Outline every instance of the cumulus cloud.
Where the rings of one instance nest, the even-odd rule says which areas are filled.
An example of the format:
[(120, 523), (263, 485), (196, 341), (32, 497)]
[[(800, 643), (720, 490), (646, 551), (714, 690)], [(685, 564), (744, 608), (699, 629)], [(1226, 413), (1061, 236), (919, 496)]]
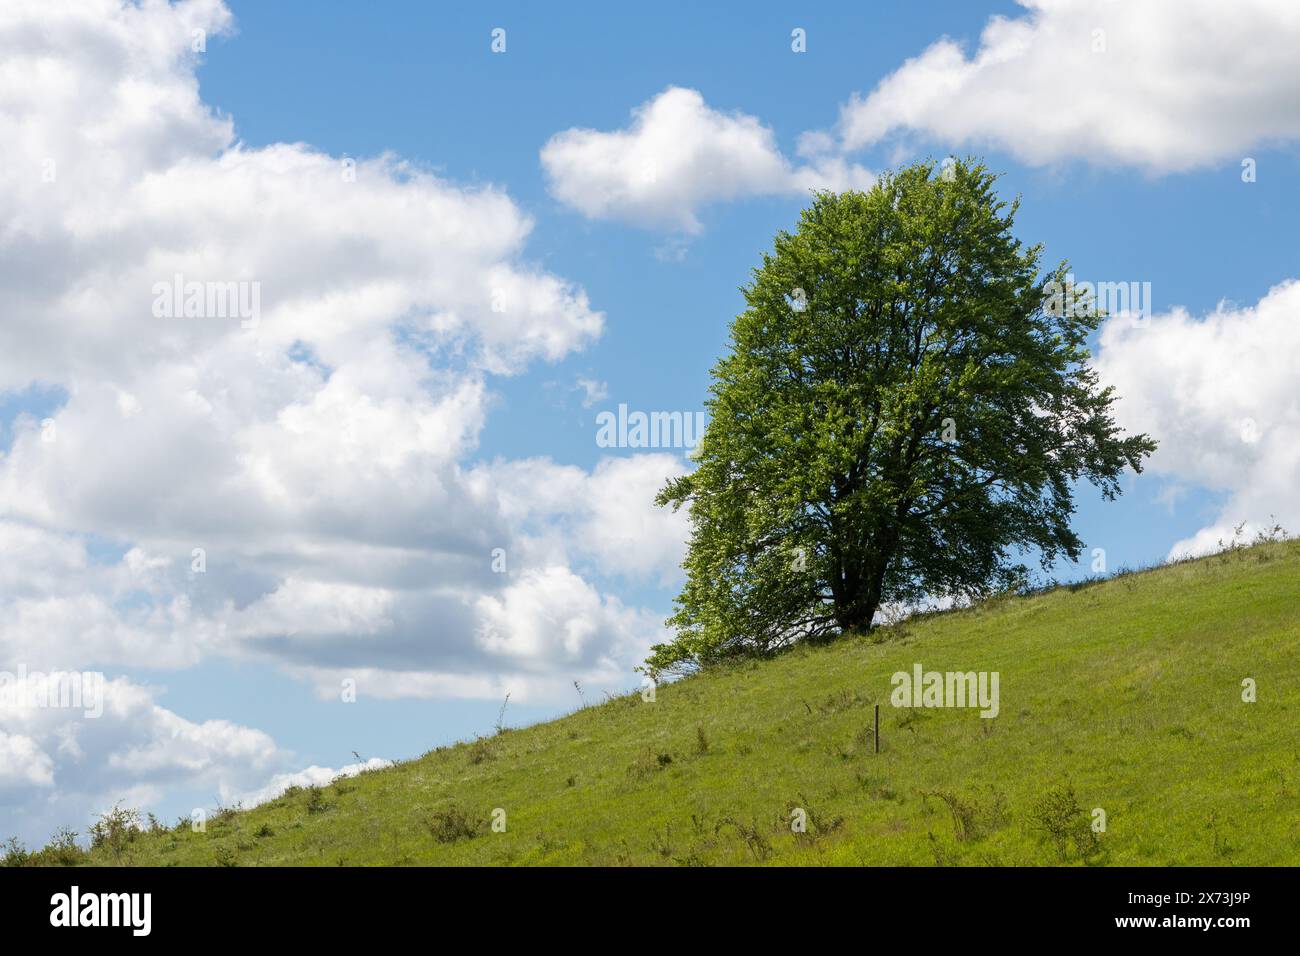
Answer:
[(78, 670), (97, 662), (144, 666), (181, 667), (198, 662), (203, 648), (178, 633), (174, 626), (187, 616), (191, 603), (187, 594), (165, 583), (170, 564), (136, 548), (116, 559), (96, 560), (89, 552), (86, 535), (46, 529), (0, 518), (0, 635), (0, 658), (10, 667), (22, 666), (32, 670)]
[(1294, 93), (1300, 78), (1300, 7), (1289, 0), (1248, 0), (1228, 5), (1215, 0), (1145, 0), (1139, 4), (1104, 0), (1020, 0), (1028, 11), (1019, 17), (992, 17), (970, 55), (954, 39), (941, 38), (877, 84), (868, 95), (855, 97), (842, 111), (838, 131), (842, 148), (852, 150), (908, 134), (952, 144), (993, 145), (1030, 164), (1047, 164), (1077, 159), (1167, 173), (1242, 158), (1253, 148), (1300, 137), (1300, 100)]
[(590, 473), (543, 458), (501, 462), (477, 470), (473, 479), (484, 494), (494, 495), (502, 514), (523, 531), (519, 543), (528, 560), (540, 563), (589, 561), (601, 575), (613, 575), (642, 580), (655, 579), (665, 584), (677, 582), (689, 532), (687, 512), (656, 507), (654, 497), (668, 479), (682, 475), (688, 470), (681, 456), (660, 452), (602, 459)]
[(65, 824), (83, 832), (96, 815), (120, 801), (133, 806), (148, 805), (177, 784), (207, 794), (249, 789), (280, 768), (287, 757), (265, 733), (227, 720), (190, 721), (155, 703), (156, 690), (120, 678), (104, 682), (96, 692), (103, 709), (98, 715), (84, 707), (52, 706), (54, 699), (9, 693), (0, 704), (0, 808), (10, 832), (20, 832), (37, 841)]
[(50, 789), (54, 785), (53, 761), (31, 737), (0, 731), (0, 795), (16, 790), (28, 788)]
[(392, 766), (393, 762), (382, 758), (371, 758), (367, 761), (346, 765), (337, 769), (313, 765), (299, 771), (277, 774), (263, 787), (249, 791), (228, 794), (227, 802), (231, 805), (237, 804), (246, 809), (279, 798), (289, 787), (318, 787), (327, 785), (337, 780), (353, 777), (366, 772)]
[[(634, 610), (625, 608), (617, 598), (603, 597), (589, 584), (567, 567), (553, 566), (527, 570), (497, 595), (484, 595), (477, 600), (480, 624), (476, 640), (492, 654), (515, 663), (516, 667), (550, 673), (558, 662), (567, 661), (583, 664), (583, 672), (602, 673), (607, 677), (630, 652), (644, 655), (650, 648), (636, 643), (638, 635), (652, 634), (654, 623)], [(612, 633), (633, 645), (621, 648), (607, 639)]]
[(702, 228), (696, 212), (708, 203), (761, 195), (796, 194), (814, 189), (838, 190), (868, 187), (874, 178), (862, 167), (837, 158), (815, 158), (797, 168), (778, 150), (773, 132), (752, 115), (722, 112), (709, 107), (699, 91), (672, 86), (634, 110), (631, 125), (619, 130), (570, 129), (554, 135), (540, 151), (553, 196), (590, 218), (622, 220), (648, 227), (697, 232)]
[(1155, 473), (1168, 476), (1176, 485), (1197, 485), (1221, 492), (1225, 496), (1218, 519), (1172, 547), (1170, 556), (1205, 553), (1232, 539), (1234, 526), (1246, 521), (1246, 535), (1270, 526), (1272, 515), (1293, 533), (1300, 530), (1300, 412), (1295, 372), (1300, 360), (1300, 281), (1290, 280), (1271, 289), (1259, 302), (1247, 307), (1223, 303), (1210, 314), (1197, 319), (1180, 307), (1143, 321), (1127, 316), (1110, 319), (1104, 327), (1095, 364), (1104, 381), (1117, 387), (1117, 414), (1125, 428), (1149, 432), (1162, 443), (1149, 465)]
[[(213, 38), (231, 27), (230, 14), (218, 0), (139, 5), (93, 0), (86, 3), (9, 4), (0, 16), (0, 137), (7, 144), (0, 185), (0, 280), (10, 312), (0, 328), (0, 392), (56, 387), (66, 398), (46, 423), (20, 416), (0, 457), (0, 542), (21, 560), (0, 562), (0, 649), (32, 667), (183, 667), (215, 655), (259, 659), (335, 692), (344, 676), (374, 696), (492, 694), (519, 674), (518, 699), (579, 679), (627, 680), (637, 650), (660, 638), (659, 615), (624, 606), (601, 591), (598, 565), (574, 568), (586, 545), (531, 548), (533, 540), (559, 540), (569, 513), (528, 507), (530, 527), (522, 528), (474, 459), (498, 378), (575, 354), (600, 336), (604, 319), (577, 285), (530, 262), (525, 249), (533, 223), (501, 188), (460, 186), (391, 155), (350, 161), (297, 143), (248, 148), (198, 94), (194, 32)], [(503, 628), (502, 612), (541, 605), (545, 584), (559, 585), (577, 604), (544, 608), (546, 632)], [(575, 469), (584, 494), (627, 498), (627, 488)], [(258, 307), (254, 318), (218, 307), (214, 286)], [(193, 316), (169, 295), (194, 285), (202, 294)], [(507, 574), (490, 567), (497, 547), (512, 555)], [(654, 570), (665, 553), (656, 542), (643, 568)]]

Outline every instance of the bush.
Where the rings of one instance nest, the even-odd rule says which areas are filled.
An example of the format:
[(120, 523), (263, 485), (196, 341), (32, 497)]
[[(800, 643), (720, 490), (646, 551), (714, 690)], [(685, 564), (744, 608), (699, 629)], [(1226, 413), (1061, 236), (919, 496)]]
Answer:
[(238, 857), (234, 850), (227, 846), (219, 846), (215, 851), (214, 856), (214, 860), (217, 866), (231, 868), (239, 866), (239, 862)]
[(1092, 828), (1088, 817), (1078, 803), (1072, 785), (1048, 791), (1033, 807), (1030, 814), (1035, 829), (1047, 836), (1055, 847), (1059, 860), (1064, 861), (1068, 858), (1071, 844), (1079, 857), (1086, 860), (1100, 852), (1101, 848), (1100, 838)]
[(77, 842), (78, 833), (67, 827), (61, 827), (53, 834), (49, 843), (33, 857), (33, 861), (39, 865), (62, 866), (74, 866), (83, 862), (86, 852)]
[(492, 742), (489, 738), (483, 737), (478, 737), (468, 748), (468, 756), (470, 764), (477, 765), (494, 757), (494, 751)]
[(312, 786), (307, 788), (309, 795), (306, 807), (308, 814), (317, 814), (325, 812), (328, 808), (328, 805), (325, 801), (321, 788), (316, 786)]
[(31, 856), (17, 837), (11, 837), (4, 846), (3, 865), (7, 867), (20, 867), (28, 865)]
[(103, 814), (90, 829), (91, 845), (93, 849), (105, 849), (119, 857), (141, 832), (139, 810), (122, 807), (116, 803), (112, 809)]
[(433, 812), (428, 827), (435, 841), (441, 844), (451, 844), (463, 839), (471, 839), (478, 835), (482, 824), (473, 820), (461, 807), (453, 806)]
[(1007, 821), (1004, 794), (990, 786), (988, 802), (982, 802), (973, 795), (964, 797), (946, 790), (921, 791), (922, 798), (934, 797), (942, 801), (948, 808), (952, 817), (955, 841), (962, 842), (979, 839), (1005, 825)]

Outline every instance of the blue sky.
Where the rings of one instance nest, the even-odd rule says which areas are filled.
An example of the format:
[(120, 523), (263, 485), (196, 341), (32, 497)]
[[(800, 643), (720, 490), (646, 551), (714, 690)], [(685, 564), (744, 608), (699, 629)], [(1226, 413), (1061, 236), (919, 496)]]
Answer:
[[(1171, 4), (1157, 4), (1173, 54), (1117, 14), (1083, 0), (1049, 16), (1009, 3), (819, 4), (812, 13), (776, 3), (706, 11), (686, 2), (649, 7), (228, 2), (233, 19), (207, 0), (175, 13), (150, 11), (164, 27), (156, 44), (129, 30), (112, 41), (160, 64), (149, 79), (181, 105), (139, 129), (118, 99), (82, 115), (34, 81), (30, 94), (46, 115), (28, 164), (120, 116), (129, 148), (109, 137), (96, 174), (63, 160), (58, 225), (12, 176), (2, 183), (30, 232), (4, 242), (51, 263), (0, 277), (36, 322), (80, 309), (77, 299), (41, 299), (45, 285), (99, 295), (105, 309), (39, 343), (10, 316), (9, 360), (0, 371), (0, 516), (35, 555), (85, 548), (67, 561), (104, 600), (75, 616), (65, 593), (43, 619), (19, 612), (47, 584), (18, 578), (0, 599), (9, 657), (36, 667), (98, 668), (186, 724), (193, 746), (158, 772), (94, 770), (54, 755), (50, 726), (9, 728), (37, 769), (14, 778), (11, 829), (40, 840), (54, 813), (85, 813), (133, 798), (167, 817), (259, 790), (277, 773), (407, 756), (491, 730), (509, 688), (508, 723), (535, 722), (578, 705), (577, 678), (591, 697), (637, 685), (627, 647), (643, 646), (671, 606), (673, 562), (625, 561), (651, 523), (610, 534), (611, 506), (595, 504), (608, 458), (628, 458), (628, 469), (685, 468), (595, 444), (596, 414), (605, 409), (699, 410), (743, 285), (777, 230), (792, 227), (807, 196), (764, 173), (727, 201), (689, 201), (696, 228), (645, 222), (646, 204), (580, 209), (556, 182), (622, 187), (572, 153), (563, 168), (544, 165), (541, 151), (565, 130), (621, 131), (671, 87), (696, 92), (704, 114), (724, 125), (742, 114), (772, 137), (765, 155), (794, 167), (829, 154), (872, 173), (918, 157), (978, 154), (1002, 174), (1003, 195), (1022, 197), (1017, 233), (1086, 279), (1150, 281), (1156, 318), (1146, 338), (1117, 326), (1101, 367), (1134, 401), (1128, 424), (1153, 430), (1169, 450), (1113, 504), (1081, 488), (1076, 526), (1088, 549), (1103, 547), (1110, 570), (1162, 561), (1178, 543), (1211, 540), (1228, 524), (1292, 511), (1286, 443), (1297, 416), (1277, 367), (1296, 358), (1295, 341), (1274, 331), (1295, 300), (1269, 291), (1294, 277), (1300, 197), (1288, 58), (1202, 89), (1196, 34)], [(338, 266), (409, 232), (413, 255), (391, 281), (417, 290), (379, 324), (456, 309), (456, 293), (420, 285), (448, 269), (512, 268), (523, 285), (550, 275), (587, 296), (519, 320), (557, 331), (556, 348), (531, 350), (504, 369), (456, 350), (510, 349), (511, 327), (466, 334), (428, 394), (384, 387), (379, 363), (410, 359), (402, 349), (349, 364), (378, 333), (324, 333), (312, 346), (361, 384), (333, 413), (285, 419), (330, 391), (281, 359), (328, 322)], [(299, 297), (271, 301), (264, 350), (238, 364), (222, 344), (191, 364), (128, 333), (91, 348), (141, 283), (183, 267), (226, 279), (252, 267), (268, 286), (291, 274)], [(222, 508), (165, 510), (168, 492), (124, 492), (151, 468), (200, 485), (205, 431), (161, 417), (199, 395), (213, 428), (222, 427), (221, 397), (262, 386), (295, 398), (240, 405), (228, 437), (258, 465), (229, 479), (321, 492), (320, 509), (260, 538), (232, 515), (228, 543), (212, 549), (205, 580), (185, 576), (192, 544), (222, 537)], [(462, 618), (409, 583), (468, 546), (460, 608), (494, 621), (493, 600), (515, 615), (569, 586), (592, 610), (572, 669), (525, 657), (552, 634), (503, 635), (501, 680), (469, 649), (439, 655)], [(466, 441), (453, 462), (427, 446), (408, 451), (390, 485), (367, 484), (365, 462), (339, 463), (309, 439), (342, 408), (384, 407), (394, 428), (372, 457), (437, 419), (431, 401), (449, 381), (469, 388)], [(455, 244), (424, 236), (413, 208), (485, 190), (509, 197), (511, 223), (532, 222), (527, 237), (462, 262)], [(380, 193), (338, 215), (325, 238), (309, 220), (334, 199), (262, 209), (293, 190), (271, 156), (282, 144), (298, 144), (305, 180), (351, 156)], [(905, 65), (947, 37), (973, 63), (1001, 37), (980, 35), (996, 14), (1023, 26), (1033, 41), (1013, 53), (1014, 70), (951, 68), (952, 90), (938, 95)], [(498, 520), (513, 554), (544, 555), (554, 574), (511, 603), (485, 567)], [(105, 245), (148, 241), (150, 271), (119, 295)], [(83, 248), (67, 223), (84, 207), (99, 224), (136, 207), (142, 225)], [(464, 495), (405, 514), (397, 490), (415, 479), (464, 483)], [(51, 416), (81, 455), (47, 471), (32, 429)], [(344, 705), (328, 688), (373, 658), (385, 690)], [(250, 155), (268, 190), (251, 200), (213, 157)], [(1284, 44), (1296, 24), (1284, 7), (1260, 3), (1259, 42)], [(111, 443), (93, 415), (116, 394), (122, 419), (155, 423)], [(46, 25), (56, 57), (81, 64), (80, 35), (55, 14)], [(468, 508), (505, 488), (546, 503), (500, 503), (479, 526)], [(205, 53), (173, 62), (169, 50), (201, 22), (210, 30)], [(306, 608), (328, 624), (277, 633), (282, 609)], [(110, 88), (123, 60), (89, 51), (93, 82)], [(1247, 415), (1265, 435), (1239, 454), (1228, 431)], [(727, 162), (686, 157), (686, 175), (728, 178)], [(124, 753), (167, 751), (137, 728), (122, 731)], [(247, 745), (207, 744), (231, 724), (263, 734)], [(1105, 24), (1110, 47), (1079, 60), (1093, 22)], [(345, 489), (374, 489), (366, 514), (352, 512)], [(377, 296), (360, 268), (338, 289)], [(386, 153), (412, 165), (396, 174), (371, 164)], [(1242, 44), (1221, 54), (1239, 64), (1259, 50)], [(562, 600), (539, 613), (564, 631)], [(579, 379), (601, 384), (601, 397), (585, 403)], [(492, 29), (506, 29), (506, 52), (490, 51)], [(806, 30), (806, 52), (791, 51), (792, 29)], [(833, 145), (800, 152), (817, 130)], [(356, 426), (384, 431), (390, 420), (374, 416)], [(43, 810), (50, 785), (70, 795)], [(1243, 158), (1255, 160), (1256, 180), (1242, 181)], [(319, 291), (308, 320), (293, 309)], [(200, 186), (187, 206), (185, 167)], [(166, 200), (139, 198), (166, 181)], [(276, 338), (294, 320), (307, 332)]]

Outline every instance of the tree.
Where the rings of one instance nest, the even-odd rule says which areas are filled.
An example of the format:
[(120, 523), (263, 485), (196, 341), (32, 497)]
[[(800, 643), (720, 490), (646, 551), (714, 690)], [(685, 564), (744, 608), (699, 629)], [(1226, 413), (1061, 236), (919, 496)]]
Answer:
[(1077, 559), (1083, 544), (1070, 528), (1073, 484), (1086, 478), (1112, 501), (1125, 467), (1139, 471), (1156, 444), (1147, 435), (1124, 436), (1112, 418), (1113, 395), (1088, 364), (1087, 340), (1103, 316), (1068, 284), (1066, 263), (1040, 276), (1041, 246), (1024, 247), (1011, 233), (1018, 200), (1007, 204), (995, 195), (996, 175), (969, 160), (937, 170), (923, 162), (882, 177), (868, 192), (818, 193), (793, 234), (782, 231), (743, 292), (747, 307), (732, 323), (730, 351), (713, 367), (706, 427), (692, 473), (669, 481), (656, 498), (659, 505), (689, 506), (692, 532), (671, 643), (655, 646), (646, 669), (668, 673), (745, 652), (769, 652), (800, 640), (870, 629), (881, 605), (947, 596), (975, 598), (1026, 580), (1023, 559), (1036, 554), (1044, 570), (1061, 557)]

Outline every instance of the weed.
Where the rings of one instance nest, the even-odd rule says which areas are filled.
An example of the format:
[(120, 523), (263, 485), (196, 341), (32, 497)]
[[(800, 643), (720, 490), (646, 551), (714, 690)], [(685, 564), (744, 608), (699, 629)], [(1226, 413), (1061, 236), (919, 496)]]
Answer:
[(61, 827), (53, 834), (49, 843), (39, 851), (28, 855), (27, 860), (31, 865), (72, 866), (78, 865), (85, 861), (86, 852), (77, 842), (78, 833), (66, 827)]
[(934, 797), (942, 801), (948, 808), (952, 817), (955, 841), (960, 842), (979, 839), (1004, 826), (1007, 821), (1005, 794), (990, 786), (988, 801), (982, 802), (974, 795), (963, 797), (953, 792), (939, 789), (921, 792), (922, 798)]
[(887, 781), (879, 781), (873, 776), (869, 774), (857, 774), (856, 779), (858, 784), (863, 789), (873, 798), (892, 801), (898, 797), (897, 791), (890, 786)]
[(482, 828), (482, 821), (476, 821), (460, 807), (454, 805), (434, 812), (428, 824), (428, 828), (435, 841), (441, 844), (450, 844), (465, 839), (471, 839), (477, 836)]
[(495, 730), (498, 735), (504, 732), (505, 729), (504, 720), (510, 697), (509, 691), (505, 696), (501, 707), (498, 716), (495, 726)]
[(930, 715), (925, 713), (921, 710), (914, 708), (908, 708), (905, 713), (897, 718), (895, 722), (896, 726), (900, 729), (906, 729), (916, 734), (916, 725), (930, 719)]
[(754, 856), (755, 860), (762, 862), (772, 855), (772, 844), (759, 832), (757, 819), (753, 819), (748, 823), (743, 823), (732, 817), (723, 817), (714, 828), (715, 835), (723, 831), (723, 827), (733, 827)]
[(795, 839), (806, 842), (815, 841), (839, 828), (844, 822), (843, 816), (827, 817), (817, 812), (802, 791), (798, 796), (798, 802), (791, 801), (786, 804), (785, 820), (789, 820), (796, 809), (802, 809), (805, 815), (807, 827), (803, 832), (795, 831)]
[(92, 849), (105, 849), (115, 857), (120, 857), (127, 847), (141, 832), (139, 825), (140, 815), (138, 810), (122, 807), (116, 803), (110, 810), (105, 813), (91, 826), (90, 833)]
[(670, 859), (673, 855), (671, 832), (671, 824), (665, 824), (664, 835), (661, 840), (657, 830), (653, 832), (649, 846), (651, 850), (658, 854), (661, 858)]
[(661, 771), (673, 763), (671, 754), (661, 752), (657, 753), (649, 748), (639, 754), (629, 769), (629, 774), (638, 779), (643, 778), (657, 771)]
[(729, 816), (719, 821), (715, 828), (715, 835), (721, 832), (724, 827), (730, 826), (736, 830), (755, 859), (760, 862), (767, 860), (772, 854), (772, 848), (770, 843), (760, 832), (756, 821), (745, 824)]
[(1217, 857), (1225, 858), (1231, 855), (1234, 851), (1220, 831), (1221, 824), (1217, 810), (1211, 810), (1205, 821), (1205, 827), (1211, 832), (1213, 851)]
[(236, 852), (227, 846), (218, 846), (214, 853), (214, 858), (217, 866), (222, 867), (238, 867), (240, 864)]
[(3, 865), (7, 867), (23, 867), (29, 862), (31, 855), (16, 837), (11, 837), (4, 845)]
[(320, 814), (329, 809), (329, 804), (325, 801), (323, 792), (321, 788), (313, 785), (306, 788), (308, 795), (306, 806), (307, 814)]
[(929, 842), (932, 854), (934, 858), (936, 866), (954, 866), (959, 864), (958, 858), (952, 851), (948, 850), (932, 832), (927, 832)]
[(1072, 785), (1051, 790), (1036, 802), (1029, 813), (1033, 828), (1045, 834), (1055, 847), (1058, 858), (1063, 862), (1068, 859), (1071, 844), (1079, 857), (1086, 860), (1100, 852), (1101, 844), (1099, 836), (1092, 828), (1088, 817), (1078, 803)]

